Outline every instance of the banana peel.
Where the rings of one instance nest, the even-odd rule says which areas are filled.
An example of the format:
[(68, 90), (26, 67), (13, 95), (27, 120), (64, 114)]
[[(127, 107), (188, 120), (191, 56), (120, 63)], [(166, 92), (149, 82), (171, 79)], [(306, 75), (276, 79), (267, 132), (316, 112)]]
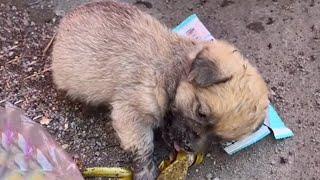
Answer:
[[(189, 167), (195, 164), (200, 164), (202, 163), (204, 159), (204, 155), (202, 153), (198, 154), (197, 155), (188, 153), (182, 151), (177, 154), (176, 159), (171, 161), (169, 160), (165, 160), (161, 162), (159, 166), (160, 174), (157, 179), (158, 180), (184, 180), (186, 179)], [(117, 167), (94, 167), (92, 168), (86, 168), (82, 175), (85, 177), (101, 177), (116, 178), (122, 180), (132, 180), (133, 178), (133, 174), (131, 170), (125, 168)]]
[(91, 168), (86, 168), (84, 172), (82, 173), (84, 177), (102, 177), (115, 178), (121, 180), (132, 180), (133, 178), (133, 174), (131, 170), (125, 168), (117, 167), (95, 167)]
[(158, 180), (184, 180), (186, 179), (189, 168), (191, 166), (195, 164), (201, 164), (204, 160), (204, 156), (202, 153), (196, 154), (198, 155), (188, 153), (181, 151), (177, 154), (177, 155), (176, 159), (174, 161), (170, 162), (170, 160), (165, 160), (161, 162), (159, 168), (161, 172), (157, 179)]

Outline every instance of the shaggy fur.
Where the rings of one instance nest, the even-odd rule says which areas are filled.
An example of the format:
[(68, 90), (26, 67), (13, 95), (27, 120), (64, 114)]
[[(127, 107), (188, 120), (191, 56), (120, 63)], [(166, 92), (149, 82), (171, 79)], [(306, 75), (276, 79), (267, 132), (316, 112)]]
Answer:
[(253, 131), (262, 121), (267, 103), (267, 89), (265, 83), (253, 67), (236, 51), (234, 47), (222, 41), (215, 41), (214, 43), (200, 42), (180, 37), (172, 32), (158, 21), (134, 7), (125, 4), (108, 1), (102, 2), (90, 3), (77, 8), (68, 14), (61, 21), (53, 47), (52, 58), (53, 79), (58, 88), (66, 91), (71, 98), (78, 98), (90, 104), (109, 103), (112, 107), (111, 118), (115, 129), (124, 149), (135, 153), (134, 161), (135, 179), (154, 179), (156, 175), (156, 167), (152, 160), (154, 148), (153, 141), (153, 129), (163, 124), (164, 115), (173, 109), (178, 111), (190, 120), (180, 123), (186, 123), (191, 129), (195, 123), (202, 125), (199, 129), (203, 129), (210, 124), (215, 125), (208, 131), (227, 139), (236, 139)]

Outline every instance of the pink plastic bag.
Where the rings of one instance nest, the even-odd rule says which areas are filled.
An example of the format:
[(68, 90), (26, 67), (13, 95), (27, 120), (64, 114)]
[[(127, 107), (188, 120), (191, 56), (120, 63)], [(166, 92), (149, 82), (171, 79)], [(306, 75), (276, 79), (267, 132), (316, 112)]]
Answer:
[(5, 108), (0, 108), (0, 179), (34, 179), (57, 180), (55, 179), (64, 180), (62, 179), (70, 180), (74, 179), (79, 180), (83, 179), (83, 178), (75, 163), (67, 155), (56, 143), (44, 129), (38, 124), (25, 117), (19, 109), (10, 104), (6, 104)]

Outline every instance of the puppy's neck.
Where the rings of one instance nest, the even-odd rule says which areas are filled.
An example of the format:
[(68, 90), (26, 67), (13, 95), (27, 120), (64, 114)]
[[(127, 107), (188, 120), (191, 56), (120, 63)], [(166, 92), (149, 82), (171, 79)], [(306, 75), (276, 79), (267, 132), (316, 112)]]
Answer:
[(166, 68), (164, 68), (162, 78), (163, 85), (165, 90), (166, 90), (168, 96), (169, 104), (174, 100), (176, 93), (177, 88), (180, 82), (183, 80), (187, 79), (187, 77), (190, 71), (191, 65), (193, 60), (188, 57), (188, 56), (192, 50), (193, 51), (195, 45), (193, 41), (186, 39), (180, 37), (176, 35), (172, 35), (175, 36), (171, 42), (171, 50), (168, 57), (166, 58), (169, 60), (166, 64)]

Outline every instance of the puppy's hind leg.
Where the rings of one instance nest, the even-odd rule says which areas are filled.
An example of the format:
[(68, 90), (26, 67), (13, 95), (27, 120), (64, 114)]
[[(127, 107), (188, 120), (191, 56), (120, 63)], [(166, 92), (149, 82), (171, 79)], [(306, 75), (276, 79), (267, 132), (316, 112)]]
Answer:
[(125, 103), (122, 104), (119, 102), (113, 104), (113, 109), (111, 114), (113, 122), (113, 126), (117, 134), (120, 139), (122, 147), (126, 150), (131, 151), (134, 155), (133, 163), (134, 173), (134, 179), (141, 180), (151, 180), (156, 179), (158, 174), (156, 166), (153, 159), (154, 146), (153, 137), (153, 124), (149, 123), (153, 121), (147, 118), (153, 118), (148, 115), (143, 115), (138, 113), (134, 109)]

